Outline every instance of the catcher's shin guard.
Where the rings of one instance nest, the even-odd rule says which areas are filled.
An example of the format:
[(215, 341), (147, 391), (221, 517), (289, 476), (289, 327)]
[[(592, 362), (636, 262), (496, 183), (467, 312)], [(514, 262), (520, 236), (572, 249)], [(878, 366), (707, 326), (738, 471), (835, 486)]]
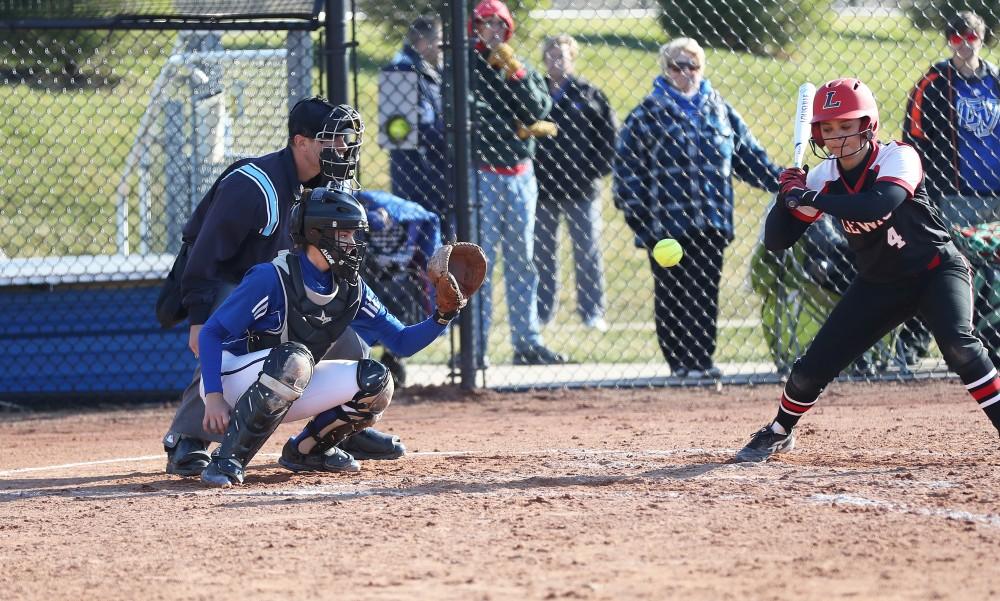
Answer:
[(322, 453), (339, 444), (352, 434), (374, 424), (391, 401), (394, 390), (394, 383), (387, 368), (376, 360), (364, 359), (358, 362), (357, 375), (359, 391), (352, 400), (323, 412), (316, 416), (306, 427), (307, 432), (317, 443), (311, 453)]
[(312, 377), (314, 365), (312, 354), (303, 344), (288, 342), (273, 348), (264, 361), (259, 377), (241, 396), (236, 403), (231, 419), (223, 440), (209, 466), (203, 473), (203, 480), (210, 484), (228, 485), (222, 479), (228, 479), (230, 483), (242, 483), (246, 466), (277, 427), (295, 400), (299, 398)]

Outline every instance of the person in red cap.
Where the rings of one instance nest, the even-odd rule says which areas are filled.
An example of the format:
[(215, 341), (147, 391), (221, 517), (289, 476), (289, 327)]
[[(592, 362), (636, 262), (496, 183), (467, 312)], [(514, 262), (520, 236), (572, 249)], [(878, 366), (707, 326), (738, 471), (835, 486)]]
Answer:
[[(498, 245), (503, 245), (505, 286), (515, 364), (534, 365), (566, 363), (566, 357), (547, 348), (542, 340), (537, 308), (538, 275), (533, 261), (535, 216), (538, 193), (533, 164), (536, 147), (535, 138), (556, 135), (556, 126), (545, 119), (551, 111), (552, 103), (545, 81), (541, 74), (519, 60), (510, 44), (515, 28), (512, 16), (506, 5), (498, 0), (484, 0), (475, 7), (470, 25), (471, 36), (475, 46), (472, 61), (472, 83), (475, 105), (474, 159), (477, 164), (480, 236), (480, 243), (487, 255), (490, 266), (494, 264)], [(479, 352), (485, 353), (492, 312), (490, 282), (488, 278), (480, 303), (483, 340), (479, 340)]]
[(736, 457), (739, 462), (763, 462), (775, 453), (791, 450), (795, 443), (794, 426), (815, 403), (825, 386), (864, 351), (911, 316), (919, 315), (932, 333), (949, 368), (958, 374), (965, 387), (1000, 432), (1000, 379), (984, 347), (972, 330), (971, 266), (955, 247), (938, 211), (930, 204), (924, 185), (924, 170), (915, 148), (896, 142), (878, 142), (879, 112), (871, 89), (856, 78), (841, 78), (823, 84), (814, 97), (810, 144), (822, 162), (812, 171), (794, 168), (781, 172), (779, 197), (767, 217), (763, 242), (770, 252), (790, 248), (824, 212), (836, 217), (854, 253), (857, 275), (802, 357), (795, 361), (783, 391), (776, 418), (758, 431)]

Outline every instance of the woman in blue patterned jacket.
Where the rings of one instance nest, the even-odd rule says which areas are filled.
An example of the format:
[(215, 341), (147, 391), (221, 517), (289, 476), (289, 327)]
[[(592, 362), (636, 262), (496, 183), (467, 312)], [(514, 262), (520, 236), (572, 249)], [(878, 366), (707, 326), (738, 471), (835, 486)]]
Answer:
[[(654, 279), (654, 307), (657, 335), (661, 349), (675, 376), (694, 378), (720, 376), (712, 358), (715, 350), (719, 287), (724, 249), (733, 240), (733, 175), (758, 188), (776, 191), (780, 167), (774, 165), (740, 116), (703, 77), (706, 56), (699, 43), (689, 38), (678, 38), (660, 48), (661, 75), (655, 79), (652, 92), (630, 113), (619, 136), (613, 169), (615, 201), (635, 235), (636, 245), (647, 250)], [(685, 257), (677, 267), (662, 268), (650, 254), (658, 239), (676, 238), (685, 250)]]

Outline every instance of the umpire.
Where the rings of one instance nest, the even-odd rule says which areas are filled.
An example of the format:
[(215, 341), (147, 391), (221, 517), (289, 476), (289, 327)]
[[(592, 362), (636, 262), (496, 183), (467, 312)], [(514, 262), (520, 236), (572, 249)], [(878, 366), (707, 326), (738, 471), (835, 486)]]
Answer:
[[(289, 137), (286, 148), (276, 152), (235, 162), (222, 173), (199, 204), (183, 230), (183, 242), (187, 247), (188, 259), (181, 278), (183, 301), (190, 322), (189, 347), (195, 356), (199, 356), (198, 339), (201, 328), (213, 311), (228, 295), (251, 266), (272, 260), (280, 251), (293, 248), (286, 217), (303, 187), (314, 188), (343, 175), (346, 181), (353, 178), (363, 125), (357, 112), (346, 104), (335, 107), (323, 98), (313, 97), (299, 101), (290, 111), (288, 122)], [(221, 441), (221, 436), (206, 433), (202, 426), (205, 407), (199, 391), (201, 375), (197, 370), (193, 380), (183, 393), (180, 406), (163, 441), (168, 458), (166, 472), (182, 476), (198, 476), (210, 461), (209, 441)], [(368, 428), (342, 443), (342, 449), (360, 458), (396, 459), (406, 451), (397, 439)], [(351, 329), (333, 345), (326, 357), (357, 360), (366, 357), (368, 348)], [(337, 174), (325, 173), (331, 146), (339, 153), (341, 170)], [(336, 148), (337, 144), (344, 145), (344, 124), (352, 124), (348, 133), (356, 147)], [(347, 171), (343, 171), (343, 161), (348, 161)]]

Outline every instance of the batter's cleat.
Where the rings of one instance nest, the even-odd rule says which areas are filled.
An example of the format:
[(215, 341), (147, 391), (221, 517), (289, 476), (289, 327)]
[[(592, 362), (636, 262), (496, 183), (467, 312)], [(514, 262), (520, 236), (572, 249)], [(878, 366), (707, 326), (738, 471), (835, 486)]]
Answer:
[(389, 435), (370, 427), (362, 430), (348, 437), (337, 446), (359, 460), (392, 460), (397, 459), (405, 455), (406, 449), (398, 436)]
[(241, 485), (244, 480), (245, 472), (243, 468), (237, 460), (231, 458), (223, 459), (217, 457), (212, 459), (211, 463), (207, 466), (201, 474), (201, 478), (204, 483), (213, 487), (228, 488), (234, 485)]
[(361, 468), (360, 463), (348, 453), (334, 446), (324, 453), (310, 453), (304, 454), (299, 452), (293, 438), (289, 439), (283, 447), (281, 456), (278, 461), (280, 465), (293, 472), (359, 472)]
[(754, 434), (750, 442), (736, 454), (735, 462), (752, 462), (757, 463), (764, 462), (774, 454), (789, 451), (794, 448), (795, 440), (794, 432), (784, 435), (775, 433), (769, 424)]
[(208, 450), (209, 442), (189, 437), (170, 433), (164, 440), (164, 447), (167, 454), (166, 473), (186, 477), (199, 476), (212, 460)]

